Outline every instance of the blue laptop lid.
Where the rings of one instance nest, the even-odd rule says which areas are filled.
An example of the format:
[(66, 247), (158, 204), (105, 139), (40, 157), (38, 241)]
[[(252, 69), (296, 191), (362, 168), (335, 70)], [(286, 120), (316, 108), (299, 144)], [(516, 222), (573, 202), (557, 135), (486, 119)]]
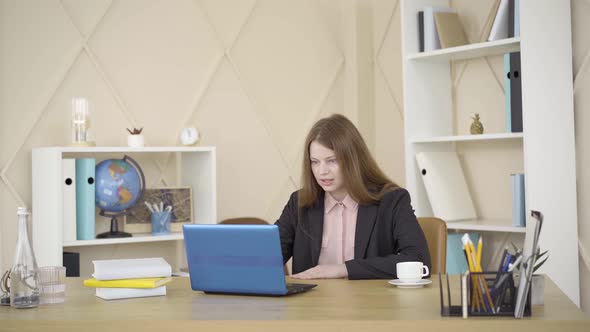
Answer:
[(208, 225), (186, 224), (183, 228), (187, 260), (188, 264), (192, 289), (210, 292), (242, 293), (251, 294), (274, 294), (278, 295), (287, 293), (278, 228), (274, 225)]

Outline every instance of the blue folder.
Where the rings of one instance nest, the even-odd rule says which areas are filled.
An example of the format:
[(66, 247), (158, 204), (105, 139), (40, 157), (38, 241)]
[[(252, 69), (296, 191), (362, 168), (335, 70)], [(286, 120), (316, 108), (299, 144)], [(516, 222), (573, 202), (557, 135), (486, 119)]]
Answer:
[(77, 240), (91, 240), (95, 238), (95, 168), (96, 162), (94, 158), (81, 158), (76, 160), (76, 234)]

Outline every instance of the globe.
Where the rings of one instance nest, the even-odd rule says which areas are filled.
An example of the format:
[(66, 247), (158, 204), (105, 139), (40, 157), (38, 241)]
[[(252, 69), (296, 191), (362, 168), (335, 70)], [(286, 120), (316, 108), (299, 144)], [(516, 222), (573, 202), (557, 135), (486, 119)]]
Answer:
[(144, 186), (144, 176), (138, 164), (130, 156), (126, 156), (122, 159), (112, 159), (104, 160), (97, 164), (95, 170), (95, 199), (97, 207), (101, 210), (100, 215), (112, 217), (111, 222), (111, 231), (106, 233), (99, 234), (97, 238), (112, 237), (126, 237), (131, 236), (131, 234), (118, 231), (118, 226), (116, 216), (125, 214), (126, 210), (133, 206), (139, 201), (143, 194)]

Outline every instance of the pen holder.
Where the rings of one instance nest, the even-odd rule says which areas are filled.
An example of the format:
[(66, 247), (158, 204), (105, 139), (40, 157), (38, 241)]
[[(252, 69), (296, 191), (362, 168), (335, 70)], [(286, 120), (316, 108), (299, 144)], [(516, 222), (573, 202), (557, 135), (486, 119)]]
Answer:
[(151, 215), (152, 235), (165, 235), (170, 233), (170, 229), (171, 213), (170, 211), (162, 211), (160, 212), (153, 212)]
[[(469, 316), (514, 316), (517, 294), (517, 289), (515, 286), (514, 277), (512, 272), (471, 272), (467, 278), (468, 300), (468, 308)], [(524, 316), (531, 316), (531, 299), (529, 291), (525, 303)]]

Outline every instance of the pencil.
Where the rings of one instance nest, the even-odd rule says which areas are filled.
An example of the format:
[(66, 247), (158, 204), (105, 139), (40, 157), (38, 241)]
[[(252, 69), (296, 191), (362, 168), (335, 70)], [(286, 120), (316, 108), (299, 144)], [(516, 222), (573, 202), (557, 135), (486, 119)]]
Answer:
[(481, 261), (483, 242), (481, 234), (479, 237), (477, 250), (476, 257), (476, 266), (478, 266), (481, 270)]

